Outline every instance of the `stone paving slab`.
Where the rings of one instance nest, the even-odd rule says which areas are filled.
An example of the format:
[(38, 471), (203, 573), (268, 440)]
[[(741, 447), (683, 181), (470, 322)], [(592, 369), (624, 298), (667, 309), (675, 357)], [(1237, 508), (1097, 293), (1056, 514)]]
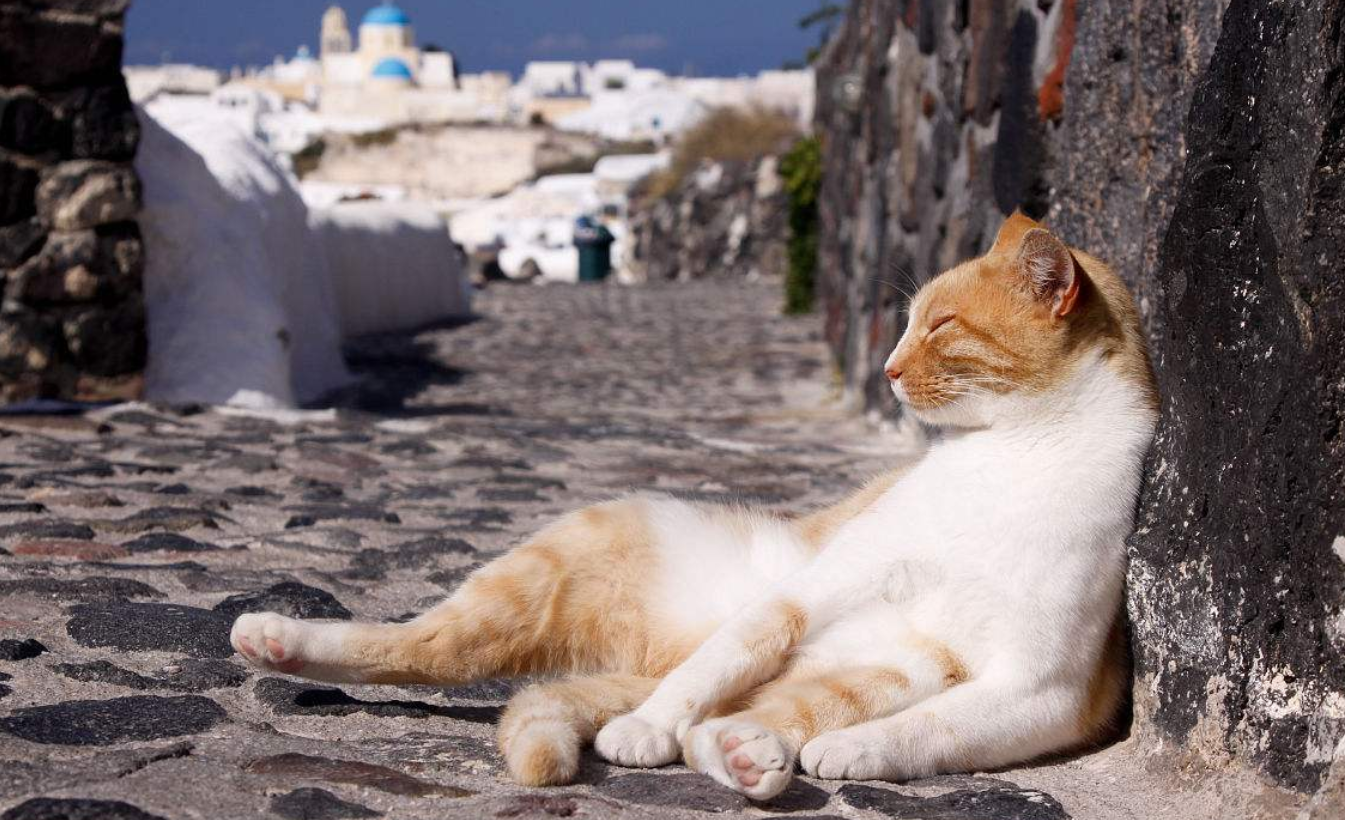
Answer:
[(508, 781), (494, 746), (493, 725), (513, 685), (500, 680), (460, 688), (329, 686), (258, 673), (231, 655), (226, 632), (236, 614), (270, 609), (301, 617), (399, 620), (436, 603), (472, 570), (564, 510), (633, 490), (661, 490), (700, 499), (753, 502), (788, 510), (833, 499), (901, 454), (897, 447), (836, 406), (815, 320), (780, 318), (774, 287), (708, 283), (643, 287), (500, 287), (481, 294), (478, 321), (361, 341), (350, 352), (365, 382), (339, 398), (339, 409), (265, 417), (199, 408), (115, 407), (82, 416), (0, 417), (0, 819), (30, 818), (691, 817), (737, 813), (798, 817), (1057, 818), (1130, 815), (1113, 782), (1096, 795), (1080, 779), (1149, 776), (1125, 751), (1011, 774), (939, 778), (900, 786), (801, 780), (769, 805), (757, 806), (680, 766), (650, 772), (619, 769), (589, 756), (574, 787), (528, 791)]

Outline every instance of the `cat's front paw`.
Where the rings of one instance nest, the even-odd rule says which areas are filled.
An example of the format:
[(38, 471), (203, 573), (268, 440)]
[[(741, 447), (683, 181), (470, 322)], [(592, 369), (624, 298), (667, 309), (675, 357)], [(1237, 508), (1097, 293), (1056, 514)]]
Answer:
[(679, 758), (680, 748), (673, 730), (660, 727), (632, 713), (617, 718), (610, 722), (599, 731), (594, 744), (595, 749), (605, 760), (622, 766), (647, 768), (668, 765)]
[(839, 730), (822, 734), (805, 744), (800, 753), (800, 763), (806, 774), (824, 779), (876, 780), (889, 778), (891, 766), (885, 755), (875, 748), (873, 743), (861, 733), (849, 730)]
[(230, 633), (231, 646), (252, 664), (263, 669), (290, 674), (298, 674), (306, 664), (303, 655), (303, 622), (274, 613), (251, 613), (241, 615), (236, 619)]

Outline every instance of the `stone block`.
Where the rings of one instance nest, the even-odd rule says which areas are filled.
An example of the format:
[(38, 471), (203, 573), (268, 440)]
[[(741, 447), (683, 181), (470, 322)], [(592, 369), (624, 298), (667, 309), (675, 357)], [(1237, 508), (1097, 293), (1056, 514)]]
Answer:
[(30, 155), (40, 155), (49, 154), (62, 155), (68, 152), (70, 139), (69, 127), (45, 101), (28, 90), (0, 91), (0, 147)]
[(98, 160), (76, 160), (45, 168), (35, 194), (37, 214), (55, 230), (72, 231), (133, 219), (140, 209), (142, 188), (132, 167)]
[(98, 76), (120, 71), (123, 48), (122, 27), (60, 14), (7, 5), (0, 7), (0, 42), (7, 44), (0, 52), (0, 86), (27, 86), (42, 89), (70, 87)]
[(130, 0), (24, 0), (24, 5), (34, 9), (49, 10), (108, 18), (117, 18), (123, 16), (130, 4)]
[(139, 141), (140, 125), (122, 75), (118, 72), (96, 78), (87, 85), (53, 97), (70, 123), (70, 155), (75, 158), (86, 158), (129, 161), (133, 158)]
[(7, 225), (28, 218), (35, 213), (35, 193), (38, 181), (38, 171), (33, 165), (22, 158), (0, 153), (0, 225)]
[(67, 314), (61, 323), (64, 342), (73, 364), (83, 373), (99, 377), (118, 376), (141, 371), (145, 368), (147, 348), (146, 321), (143, 303), (136, 293), (118, 302), (108, 305), (98, 305), (77, 309)]
[(143, 251), (137, 228), (131, 223), (120, 223), (95, 229), (52, 232), (39, 253), (13, 271), (6, 286), (4, 297), (34, 306), (120, 299), (139, 290), (143, 263)]
[(29, 219), (0, 227), (0, 272), (6, 269), (15, 267), (26, 260), (41, 247), (47, 232), (41, 221), (34, 217)]
[(53, 362), (58, 354), (59, 334), (52, 322), (28, 313), (7, 313), (0, 316), (0, 377), (7, 379), (28, 372), (39, 372), (47, 369)]

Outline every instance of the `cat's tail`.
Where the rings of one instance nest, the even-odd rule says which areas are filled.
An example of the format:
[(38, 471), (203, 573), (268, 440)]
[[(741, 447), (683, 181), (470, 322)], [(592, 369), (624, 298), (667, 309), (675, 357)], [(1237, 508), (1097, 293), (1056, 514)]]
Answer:
[(659, 679), (621, 675), (579, 676), (531, 686), (511, 698), (499, 724), (498, 742), (512, 777), (521, 784), (532, 786), (560, 785), (572, 782), (578, 774), (581, 748), (592, 742), (601, 727), (613, 719), (634, 709), (654, 691)]

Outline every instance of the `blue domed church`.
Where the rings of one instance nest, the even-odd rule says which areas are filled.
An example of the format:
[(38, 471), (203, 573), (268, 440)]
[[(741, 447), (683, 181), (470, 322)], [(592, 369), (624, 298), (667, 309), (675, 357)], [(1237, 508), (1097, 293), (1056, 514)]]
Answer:
[(321, 36), (324, 83), (352, 86), (366, 86), (383, 91), (401, 87), (452, 87), (455, 76), (452, 55), (441, 51), (424, 52), (417, 47), (410, 18), (403, 10), (391, 2), (385, 2), (367, 10), (359, 21), (357, 42), (352, 41), (345, 11), (339, 6), (331, 6), (323, 16)]
[(353, 36), (346, 10), (333, 4), (322, 16), (320, 36), (320, 59), (310, 83), (316, 88), (317, 108), (321, 115), (382, 125), (409, 122), (473, 121), (497, 118), (505, 111), (511, 79), (507, 73), (491, 72), (459, 77), (452, 54), (435, 48), (423, 49), (417, 45), (410, 15), (392, 2), (383, 2), (364, 11)]

